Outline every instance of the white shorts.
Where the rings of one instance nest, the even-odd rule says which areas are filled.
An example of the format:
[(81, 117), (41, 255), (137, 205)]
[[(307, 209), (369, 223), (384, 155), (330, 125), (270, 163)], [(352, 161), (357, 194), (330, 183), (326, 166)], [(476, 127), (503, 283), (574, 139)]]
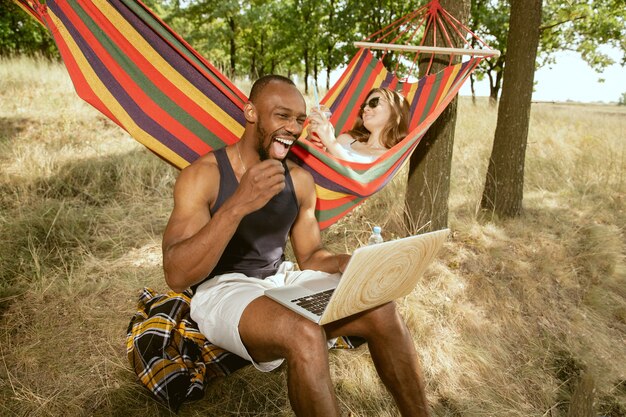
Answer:
[[(277, 274), (263, 279), (248, 277), (240, 273), (230, 273), (216, 276), (208, 280), (199, 286), (191, 300), (191, 317), (198, 325), (200, 331), (210, 342), (251, 362), (258, 369), (264, 372), (268, 372), (280, 366), (285, 359), (278, 359), (273, 361), (258, 363), (253, 360), (242, 342), (238, 329), (239, 323), (244, 310), (255, 299), (263, 295), (265, 290), (314, 278), (333, 275), (325, 272), (307, 270), (303, 271), (294, 271), (294, 264), (290, 262), (284, 262), (280, 267)], [(335, 339), (329, 341), (329, 347), (334, 345)]]

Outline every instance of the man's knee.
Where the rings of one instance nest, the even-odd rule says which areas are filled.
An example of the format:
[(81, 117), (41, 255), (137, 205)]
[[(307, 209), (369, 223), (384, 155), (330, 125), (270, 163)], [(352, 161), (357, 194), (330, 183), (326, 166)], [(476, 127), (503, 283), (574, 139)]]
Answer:
[(325, 349), (327, 351), (326, 336), (323, 328), (307, 319), (302, 318), (295, 320), (290, 329), (286, 339), (286, 358), (289, 362), (291, 360), (304, 361), (315, 361), (325, 356)]
[(392, 301), (371, 310), (361, 318), (364, 320), (363, 326), (367, 329), (367, 333), (371, 336), (384, 336), (391, 332), (405, 332), (406, 328), (404, 321), (397, 309), (395, 302)]

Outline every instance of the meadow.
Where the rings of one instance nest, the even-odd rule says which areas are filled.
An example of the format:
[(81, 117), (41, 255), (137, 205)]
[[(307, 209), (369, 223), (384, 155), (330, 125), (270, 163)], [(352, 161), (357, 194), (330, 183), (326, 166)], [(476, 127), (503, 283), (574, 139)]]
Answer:
[[(626, 416), (626, 106), (535, 102), (532, 109), (526, 164), (523, 216), (500, 220), (478, 209), (496, 122), (496, 110), (485, 101), (459, 100), (450, 201), (451, 238), (414, 292), (399, 302), (419, 352), (433, 417), (487, 416), (536, 417)], [(0, 416), (169, 416), (174, 414), (155, 401), (140, 384), (127, 361), (124, 335), (142, 287), (166, 291), (161, 265), (160, 239), (172, 206), (172, 188), (178, 173), (77, 97), (62, 65), (37, 59), (19, 58), (0, 60), (0, 371)], [(210, 383), (204, 399), (184, 405), (178, 416), (290, 416), (284, 366), (269, 374), (259, 374), (249, 367)], [(398, 415), (388, 394), (378, 380), (365, 345), (352, 351), (331, 351), (331, 370), (342, 411), (354, 417)], [(327, 246), (336, 251), (351, 251), (366, 239), (372, 224), (381, 225), (386, 239), (406, 235), (403, 219), (404, 174), (400, 174), (389, 186), (322, 234)]]

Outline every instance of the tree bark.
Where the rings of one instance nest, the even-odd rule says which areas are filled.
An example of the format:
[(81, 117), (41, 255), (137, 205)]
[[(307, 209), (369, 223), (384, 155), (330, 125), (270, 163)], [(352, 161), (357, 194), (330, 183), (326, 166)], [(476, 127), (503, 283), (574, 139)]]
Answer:
[[(448, 202), (450, 187), (450, 180), (457, 107), (457, 98), (455, 98), (438, 118), (421, 140), (410, 159), (409, 171), (405, 201), (405, 225), (411, 233), (437, 230), (447, 227), (448, 221)], [(469, 16), (470, 0), (441, 0), (441, 5), (460, 21), (465, 22)], [(449, 58), (447, 57), (439, 62), (433, 63), (432, 73), (438, 71), (448, 66)]]
[(231, 32), (231, 36), (229, 41), (230, 47), (230, 78), (234, 77), (236, 73), (236, 44), (235, 40), (236, 34), (236, 23), (234, 17), (229, 17), (228, 21)]
[(476, 99), (475, 84), (474, 75), (472, 74), (470, 74), (470, 84), (472, 101), (473, 105), (476, 105)]
[(525, 154), (526, 150), (536, 58), (540, 34), (539, 28), (541, 22), (542, 0), (511, 0), (511, 9), (507, 47), (506, 72), (504, 76), (496, 129), (481, 205), (482, 209), (492, 212), (501, 217), (512, 217), (520, 215), (522, 210)]
[(309, 55), (309, 51), (307, 47), (305, 47), (303, 55), (305, 67), (304, 70), (304, 80), (305, 94), (308, 94), (309, 91), (308, 86), (308, 82), (310, 71)]
[(313, 76), (315, 88), (318, 88), (318, 75), (319, 69), (317, 55), (316, 53), (314, 56), (313, 62), (314, 60), (313, 67)]
[[(489, 75), (490, 83), (490, 104), (495, 107), (498, 102), (498, 97), (501, 87), (503, 78), (505, 63), (505, 58), (502, 54), (497, 60), (494, 66), (495, 77), (495, 81), (494, 81), (490, 71)], [(500, 70), (496, 69), (500, 68)]]

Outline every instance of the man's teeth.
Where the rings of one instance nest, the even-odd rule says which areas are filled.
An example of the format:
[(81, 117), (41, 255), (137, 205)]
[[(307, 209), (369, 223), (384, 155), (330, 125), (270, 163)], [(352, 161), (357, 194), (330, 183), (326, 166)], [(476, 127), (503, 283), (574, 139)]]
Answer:
[(286, 146), (290, 146), (292, 145), (294, 141), (292, 140), (287, 139), (278, 137), (274, 139)]

